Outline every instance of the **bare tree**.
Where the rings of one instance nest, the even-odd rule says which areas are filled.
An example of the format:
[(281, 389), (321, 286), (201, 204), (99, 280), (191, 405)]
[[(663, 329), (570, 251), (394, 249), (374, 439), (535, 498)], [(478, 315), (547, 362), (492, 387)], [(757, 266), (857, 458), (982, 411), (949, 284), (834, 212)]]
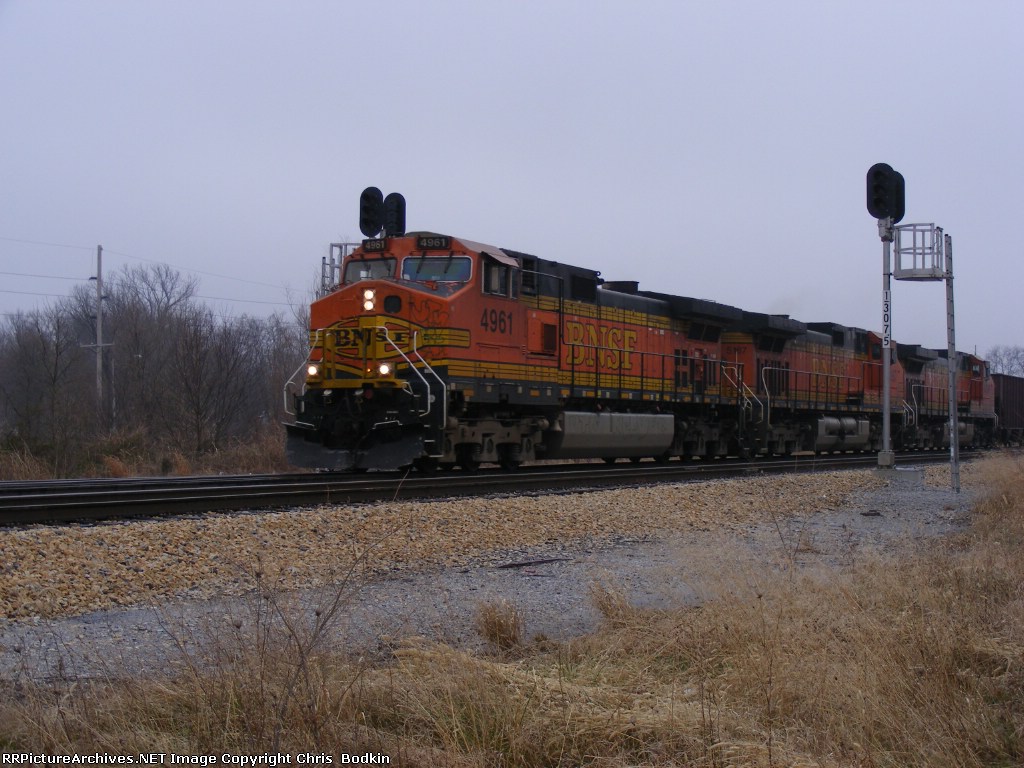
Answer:
[(261, 347), (264, 353), (262, 364), (264, 372), (262, 379), (264, 389), (263, 396), (263, 417), (267, 422), (278, 424), (285, 418), (284, 403), (284, 385), (303, 362), (308, 350), (308, 311), (303, 319), (301, 315), (291, 321), (277, 314), (265, 319), (264, 324), (265, 339)]
[(282, 387), (304, 358), (307, 342), (307, 321), (280, 316), (222, 318), (195, 300), (197, 281), (162, 265), (115, 271), (105, 283), (104, 316), (103, 392), (102, 410), (96, 403), (95, 350), (84, 348), (96, 343), (96, 294), (83, 286), (47, 310), (21, 314), (0, 323), (0, 436), (8, 445), (25, 446), (51, 461), (60, 474), (82, 463), (101, 441), (132, 439), (134, 447), (155, 459), (172, 447), (194, 455), (218, 450), (233, 440), (245, 440), (268, 428), (276, 429), (283, 416)]
[(215, 450), (223, 446), (227, 439), (248, 434), (258, 425), (265, 372), (261, 366), (261, 345), (264, 339), (262, 321), (244, 316), (218, 323), (209, 308), (192, 307), (180, 313), (174, 348), (174, 382), (181, 419), (178, 440), (182, 447), (197, 454)]
[(113, 345), (110, 350), (115, 426), (144, 431), (158, 441), (176, 428), (177, 416), (169, 406), (175, 399), (174, 367), (175, 363), (174, 347), (183, 310), (192, 306), (198, 283), (197, 278), (185, 277), (165, 265), (127, 268), (112, 275), (108, 284), (106, 310), (109, 339)]
[(0, 391), (9, 427), (26, 445), (49, 459), (56, 474), (62, 475), (68, 472), (81, 457), (82, 437), (90, 435), (95, 422), (94, 378), (89, 375), (87, 359), (79, 344), (76, 325), (67, 305), (57, 305), (46, 309), (17, 314), (10, 320), (3, 347), (4, 352)]
[(1024, 347), (1018, 346), (996, 346), (989, 350), (987, 357), (992, 372), (1020, 376), (1024, 376)]

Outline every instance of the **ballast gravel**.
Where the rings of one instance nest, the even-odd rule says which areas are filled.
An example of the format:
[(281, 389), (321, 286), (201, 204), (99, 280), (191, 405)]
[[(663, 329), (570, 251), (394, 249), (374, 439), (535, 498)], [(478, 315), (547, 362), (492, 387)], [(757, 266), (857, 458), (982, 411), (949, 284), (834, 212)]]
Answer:
[(599, 618), (588, 593), (596, 583), (621, 591), (635, 604), (674, 605), (701, 599), (706, 576), (728, 569), (773, 567), (779, 556), (842, 567), (865, 550), (889, 550), (963, 527), (972, 497), (969, 466), (964, 468), (964, 493), (954, 494), (947, 489), (948, 470), (928, 469), (925, 484), (885, 479), (869, 470), (719, 480), (561, 494), (409, 502), (254, 513), (221, 513), (194, 517), (22, 529), (0, 529), (0, 677), (153, 673), (166, 670), (185, 645), (202, 637), (242, 632), (255, 621), (268, 592), (300, 614), (326, 610), (342, 594), (340, 622), (331, 635), (337, 647), (373, 653), (408, 635), (423, 635), (463, 645), (482, 645), (473, 623), (480, 603), (506, 602), (523, 614), (527, 635), (563, 638), (594, 629)]

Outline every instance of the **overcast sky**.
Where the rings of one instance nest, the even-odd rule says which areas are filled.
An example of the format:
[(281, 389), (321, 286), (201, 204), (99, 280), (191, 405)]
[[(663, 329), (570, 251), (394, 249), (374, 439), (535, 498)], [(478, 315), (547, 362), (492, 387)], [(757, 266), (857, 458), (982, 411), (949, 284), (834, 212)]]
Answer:
[[(597, 269), (608, 279), (637, 279), (643, 288), (715, 300), (750, 310), (879, 329), (882, 251), (875, 222), (865, 210), (865, 172), (874, 162), (887, 162), (906, 176), (906, 222), (936, 222), (954, 239), (958, 347), (984, 352), (997, 344), (1024, 344), (1024, 247), (1019, 229), (1024, 201), (1024, 2), (1010, 1), (676, 2), (550, 0), (542, 2), (163, 0), (0, 0), (0, 314), (41, 306), (95, 273), (95, 245), (104, 245), (104, 271), (160, 261), (201, 278), (200, 290), (224, 314), (265, 314), (305, 300), (330, 241), (358, 238), (358, 195), (368, 184), (406, 195), (408, 229), (437, 231)], [(894, 335), (899, 341), (945, 347), (944, 291), (941, 283), (894, 283)]]

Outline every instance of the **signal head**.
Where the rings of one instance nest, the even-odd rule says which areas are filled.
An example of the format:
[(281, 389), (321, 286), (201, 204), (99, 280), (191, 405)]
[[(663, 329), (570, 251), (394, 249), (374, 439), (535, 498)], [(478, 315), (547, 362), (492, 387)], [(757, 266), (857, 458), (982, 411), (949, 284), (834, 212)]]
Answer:
[(902, 220), (905, 214), (905, 180), (902, 174), (893, 170), (894, 175), (893, 186), (893, 203), (890, 214), (894, 224)]
[(384, 220), (384, 203), (382, 191), (375, 187), (368, 187), (360, 194), (360, 212), (359, 216), (360, 230), (366, 238), (373, 238), (382, 231)]
[(867, 173), (867, 209), (870, 215), (877, 219), (892, 218), (894, 224), (903, 218), (905, 211), (905, 184), (904, 177), (885, 163), (877, 163), (870, 168)]
[(387, 195), (383, 203), (384, 207), (383, 212), (383, 227), (387, 236), (403, 236), (405, 232), (406, 204), (405, 197), (400, 193), (394, 192)]

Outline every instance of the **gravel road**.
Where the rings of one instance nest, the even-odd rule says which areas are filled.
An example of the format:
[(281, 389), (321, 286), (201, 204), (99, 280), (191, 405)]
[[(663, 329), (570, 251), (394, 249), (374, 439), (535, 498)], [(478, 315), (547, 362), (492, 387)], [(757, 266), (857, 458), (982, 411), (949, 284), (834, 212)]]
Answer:
[(956, 531), (966, 525), (974, 493), (969, 465), (963, 472), (964, 492), (956, 496), (945, 487), (948, 471), (927, 469), (925, 483), (883, 479), (868, 470), (775, 477), (760, 477), (578, 493), (320, 508), (302, 511), (208, 515), (193, 518), (0, 531), (0, 678), (82, 678), (167, 672), (194, 643), (231, 642), (252, 632), (270, 603), (285, 605), (289, 616), (305, 623), (341, 596), (339, 620), (328, 638), (336, 647), (370, 655), (405, 637), (416, 634), (473, 648), (484, 644), (473, 626), (480, 604), (506, 601), (522, 612), (527, 636), (560, 639), (591, 631), (600, 620), (589, 596), (594, 583), (620, 590), (632, 604), (669, 607), (703, 599), (724, 571), (743, 579), (785, 564), (845, 567), (867, 553), (907, 551), (926, 539)]

